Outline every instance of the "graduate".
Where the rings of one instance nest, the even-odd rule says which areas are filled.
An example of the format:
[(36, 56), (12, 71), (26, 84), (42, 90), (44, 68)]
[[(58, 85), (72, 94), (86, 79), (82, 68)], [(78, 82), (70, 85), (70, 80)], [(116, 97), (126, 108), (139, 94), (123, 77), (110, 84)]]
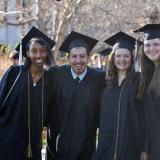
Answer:
[(109, 48), (109, 47), (105, 49), (99, 52), (97, 52), (101, 55), (102, 59), (102, 63), (101, 68), (105, 71), (107, 72), (108, 66), (108, 59), (109, 55), (112, 51), (112, 48)]
[(145, 145), (144, 150), (145, 151), (147, 155), (143, 154), (142, 160), (156, 160), (160, 159), (160, 115), (160, 63), (160, 24), (148, 24), (143, 27), (135, 31), (136, 32), (143, 32), (143, 39), (144, 43), (143, 48), (141, 62), (141, 79), (140, 84), (139, 95), (144, 101), (145, 120), (146, 136), (146, 143), (149, 145)]
[(13, 64), (14, 66), (19, 64), (19, 55), (17, 51), (15, 50), (14, 50), (10, 53), (9, 58), (12, 66)]
[(109, 58), (109, 65), (108, 72), (107, 85), (104, 91), (102, 98), (101, 105), (100, 124), (98, 145), (97, 150), (93, 157), (94, 160), (139, 160), (143, 145), (144, 134), (143, 130), (144, 126), (143, 121), (143, 109), (141, 106), (141, 102), (137, 100), (136, 96), (139, 80), (139, 76), (135, 73), (133, 64), (134, 62), (134, 52), (135, 38), (132, 37), (122, 32), (119, 32), (114, 35), (106, 40), (104, 41), (109, 45), (113, 46), (112, 51)]
[(70, 53), (68, 59), (70, 64), (51, 69), (53, 80), (52, 79), (53, 84), (54, 98), (54, 103), (58, 109), (58, 120), (53, 119), (52, 113), (56, 111), (51, 111), (50, 122), (48, 131), (47, 148), (47, 160), (90, 160), (93, 152), (95, 148), (96, 136), (97, 123), (99, 115), (99, 103), (101, 92), (105, 82), (105, 72), (95, 70), (88, 67), (87, 65), (89, 58), (89, 54), (92, 49), (96, 44), (97, 40), (82, 34), (72, 31), (61, 45), (60, 50), (64, 52)]
[(36, 28), (34, 26), (22, 40), (22, 49), (21, 45), (16, 49), (21, 51), (26, 58), (25, 64), (20, 66), (14, 66), (10, 67), (2, 79), (0, 86), (0, 159), (5, 160), (27, 160), (25, 159), (41, 160), (41, 148), (42, 143), (41, 136), (43, 127), (47, 122), (47, 109), (51, 104), (51, 92), (49, 88), (50, 79), (48, 73), (43, 66), (47, 65), (47, 66), (51, 64), (51, 48), (54, 46), (55, 42), (50, 39)]
[(94, 54), (93, 54), (91, 58), (92, 58), (93, 64), (90, 66), (93, 68), (97, 68), (95, 69), (106, 71), (106, 65), (109, 53), (110, 54), (112, 50), (111, 48), (107, 48), (103, 50)]

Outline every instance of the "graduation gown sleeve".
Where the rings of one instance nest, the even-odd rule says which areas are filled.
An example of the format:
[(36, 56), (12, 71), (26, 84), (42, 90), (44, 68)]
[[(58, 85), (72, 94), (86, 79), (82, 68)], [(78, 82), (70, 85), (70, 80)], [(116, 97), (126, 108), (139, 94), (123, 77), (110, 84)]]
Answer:
[(1, 110), (3, 106), (2, 105), (5, 99), (5, 98), (7, 95), (17, 76), (20, 70), (20, 67), (18, 66), (11, 66), (6, 72), (3, 77), (0, 83), (0, 110)]

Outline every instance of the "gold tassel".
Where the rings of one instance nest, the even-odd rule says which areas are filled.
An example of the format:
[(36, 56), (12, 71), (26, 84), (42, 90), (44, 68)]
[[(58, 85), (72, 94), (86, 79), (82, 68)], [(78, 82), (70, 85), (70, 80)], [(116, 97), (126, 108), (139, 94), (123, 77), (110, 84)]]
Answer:
[(32, 154), (31, 145), (30, 143), (28, 146), (28, 151), (27, 156), (28, 158), (32, 158)]
[(39, 147), (41, 149), (42, 149), (43, 137), (43, 132), (42, 130), (41, 135)]

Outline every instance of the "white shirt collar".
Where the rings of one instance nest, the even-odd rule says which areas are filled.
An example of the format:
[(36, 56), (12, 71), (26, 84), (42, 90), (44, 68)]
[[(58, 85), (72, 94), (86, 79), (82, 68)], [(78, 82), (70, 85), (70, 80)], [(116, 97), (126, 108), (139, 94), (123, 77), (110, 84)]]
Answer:
[(78, 75), (76, 74), (72, 68), (71, 66), (71, 72), (73, 79), (77, 78), (77, 76), (81, 79), (79, 80), (83, 80), (83, 79), (85, 76), (87, 72), (87, 66), (84, 72), (82, 74)]

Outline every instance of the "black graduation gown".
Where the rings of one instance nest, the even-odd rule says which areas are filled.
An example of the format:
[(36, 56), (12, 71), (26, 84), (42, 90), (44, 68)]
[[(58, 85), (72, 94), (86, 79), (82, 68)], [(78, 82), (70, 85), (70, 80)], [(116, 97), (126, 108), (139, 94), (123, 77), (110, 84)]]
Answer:
[(149, 146), (147, 151), (149, 156), (149, 160), (159, 160), (160, 158), (160, 97), (156, 96), (158, 97), (155, 96), (154, 92), (150, 91), (145, 93), (144, 101), (145, 117), (147, 137), (147, 141)]
[[(138, 84), (136, 80), (132, 81), (135, 83), (130, 84), (124, 80), (120, 86), (115, 87), (111, 89), (106, 89), (103, 94), (102, 98), (100, 120), (100, 126), (98, 146), (97, 151), (94, 156), (93, 160), (111, 160), (115, 159), (113, 158), (115, 153), (116, 139), (118, 140), (117, 143), (117, 159), (115, 160), (139, 160), (141, 151), (142, 151), (144, 139), (144, 118), (143, 107), (141, 106), (142, 102), (138, 101), (136, 98), (136, 89)], [(117, 136), (117, 126), (119, 102), (121, 104), (120, 115), (118, 138), (116, 138)], [(120, 99), (120, 95), (121, 93), (121, 97)]]
[[(53, 90), (55, 91), (55, 102), (54, 102), (57, 106), (59, 114), (59, 120), (56, 122), (59, 123), (58, 128), (60, 129), (56, 129), (55, 124), (53, 119), (50, 119), (50, 123), (47, 144), (48, 142), (47, 151), (47, 160), (53, 159), (60, 160), (89, 160), (95, 147), (96, 134), (97, 122), (99, 114), (98, 109), (99, 111), (99, 101), (102, 89), (104, 85), (105, 81), (105, 72), (101, 72), (94, 69), (88, 68), (87, 73), (84, 78), (80, 83), (76, 83), (72, 77), (71, 72), (71, 67), (68, 65), (62, 66), (52, 70), (54, 80), (52, 80), (54, 84)], [(57, 151), (55, 144), (57, 139)]]
[[(22, 71), (18, 80), (13, 89), (4, 106), (2, 108), (2, 104), (6, 95), (8, 91), (12, 85), (19, 71), (19, 66), (15, 67), (11, 67), (4, 76), (1, 82), (0, 87), (0, 159), (5, 160), (25, 160), (26, 158), (28, 142), (28, 85), (28, 69), (24, 66), (22, 66)], [(41, 114), (42, 114), (41, 110), (42, 106), (41, 102), (42, 88), (42, 81), (41, 79), (38, 81), (36, 86), (33, 86), (32, 78), (30, 78), (31, 98), (31, 145), (33, 157), (34, 160), (41, 160), (41, 149), (40, 145), (41, 133)], [(46, 71), (44, 74), (44, 116), (44, 122), (47, 123), (47, 118), (46, 116), (47, 112), (46, 107), (49, 106), (50, 98), (50, 91), (47, 86), (49, 83), (49, 77)]]

